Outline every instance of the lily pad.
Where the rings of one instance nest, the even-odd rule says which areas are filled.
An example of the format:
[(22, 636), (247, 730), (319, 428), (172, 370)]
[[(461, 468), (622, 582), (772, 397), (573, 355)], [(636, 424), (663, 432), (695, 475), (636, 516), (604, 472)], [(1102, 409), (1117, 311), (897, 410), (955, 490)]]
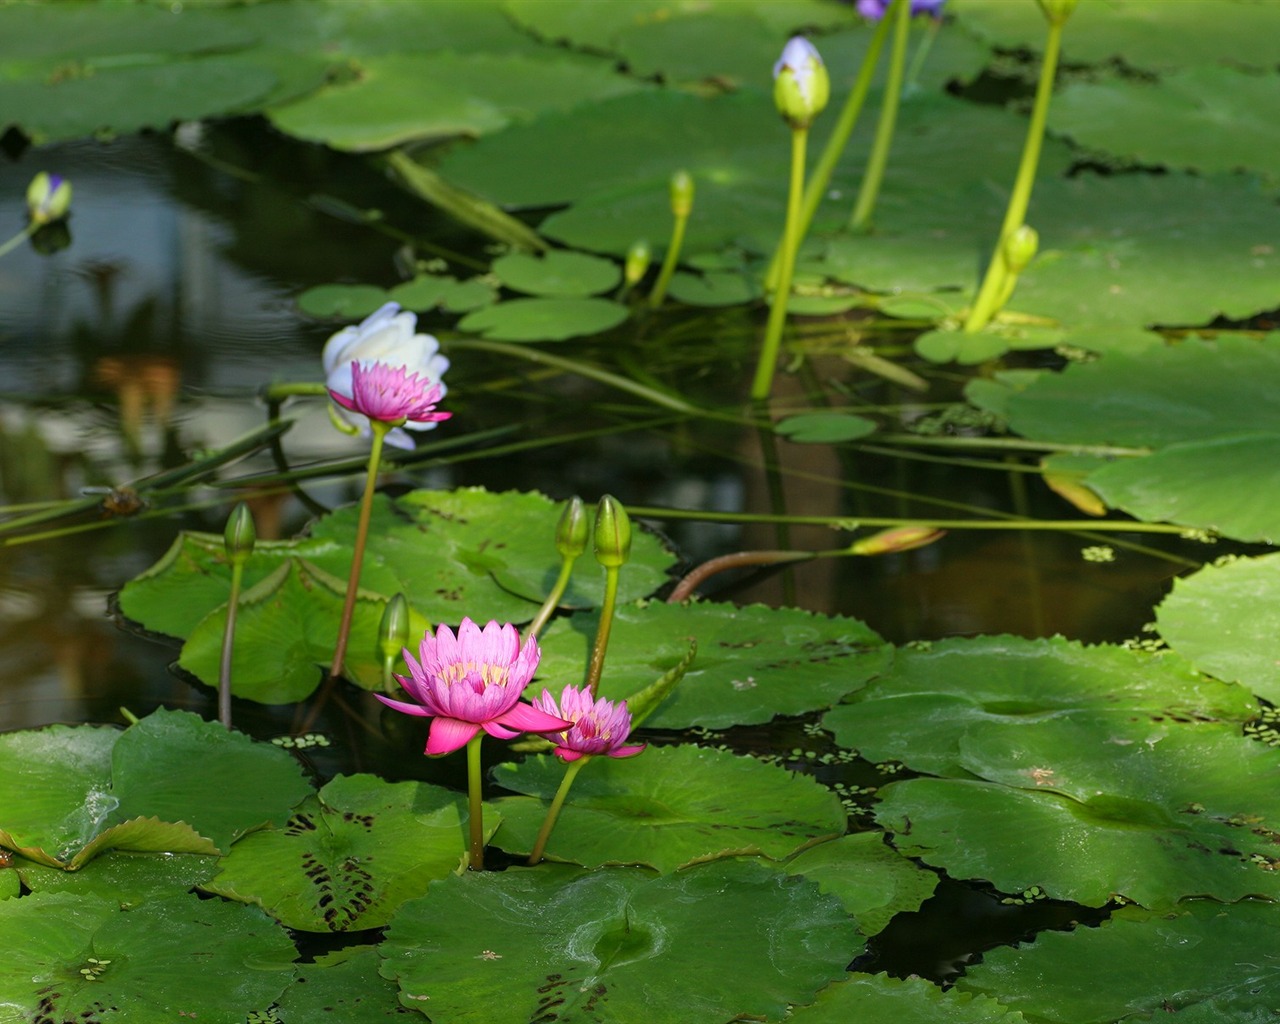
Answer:
[[(593, 866), (604, 864), (645, 864), (666, 873), (694, 863), (728, 857), (761, 855), (778, 859), (821, 837), (833, 837), (844, 832), (846, 816), (838, 797), (812, 780), (748, 758), (695, 746), (653, 747), (630, 759), (597, 758), (578, 774), (547, 846), (548, 857)], [(564, 765), (552, 756), (542, 755), (520, 763), (500, 765), (493, 775), (501, 786), (530, 796), (501, 798), (494, 803), (504, 820), (496, 839), (498, 845), (517, 854), (531, 851), (550, 802), (564, 776)]]
[(13, 873), (33, 892), (67, 892), (98, 897), (115, 902), (126, 908), (148, 899), (179, 895), (212, 878), (218, 868), (218, 856), (212, 855), (145, 853), (111, 850), (71, 872), (19, 858), (15, 860)]
[(775, 424), (775, 432), (794, 442), (832, 444), (855, 440), (873, 433), (877, 428), (875, 421), (849, 413), (835, 412), (815, 412), (790, 416)]
[(416, 782), (388, 783), (369, 775), (339, 776), (299, 805), (282, 828), (259, 831), (239, 841), (222, 861), (219, 875), (201, 888), (236, 900), (255, 903), (288, 927), (310, 932), (345, 931), (381, 927), (404, 900), (426, 893), (427, 883), (457, 870), (465, 847), (465, 800), (448, 790)]
[(506, 287), (532, 295), (563, 297), (583, 297), (597, 294), (616, 287), (621, 280), (621, 271), (614, 262), (588, 254), (562, 250), (553, 250), (539, 257), (519, 252), (510, 253), (495, 260), (490, 269)]
[(672, 298), (687, 305), (713, 307), (745, 304), (760, 297), (761, 289), (758, 280), (744, 274), (725, 271), (710, 271), (702, 274), (675, 273), (670, 282), (669, 293)]
[(787, 1019), (796, 1024), (846, 1024), (850, 1021), (889, 1022), (896, 1024), (1022, 1024), (1024, 1017), (991, 997), (943, 990), (919, 977), (895, 978), (884, 975), (870, 975), (854, 973), (846, 980), (827, 987), (812, 1005), (796, 1009)]
[[(739, 607), (708, 602), (679, 605), (652, 602), (617, 608), (599, 693), (616, 700), (626, 698), (679, 664), (688, 653), (688, 638), (695, 639), (699, 649), (693, 664), (673, 693), (645, 723), (654, 728), (722, 727), (765, 722), (778, 715), (795, 715), (827, 707), (861, 686), (884, 666), (891, 652), (877, 634), (858, 620), (817, 615), (794, 609), (773, 609), (762, 606)], [(566, 682), (580, 683), (596, 627), (596, 616), (580, 613), (553, 623), (541, 637), (543, 655), (539, 674), (543, 684), (556, 691)]]
[(599, 298), (524, 298), (504, 301), (470, 313), (458, 323), (458, 330), (480, 334), (489, 339), (511, 341), (561, 341), (569, 338), (602, 333), (624, 322), (628, 315), (628, 308), (611, 300)]
[(399, 1003), (399, 986), (379, 975), (381, 959), (375, 946), (350, 947), (320, 956), (299, 968), (297, 981), (289, 987), (277, 1002), (274, 1012), (282, 1024), (310, 1024), (329, 1015), (345, 1024), (385, 1024), (390, 1018), (409, 1019), (421, 1024), (421, 1015)]
[(397, 978), (405, 1005), (430, 1009), (432, 1017), (465, 1023), (522, 1024), (552, 1011), (563, 1024), (608, 1020), (675, 1024), (749, 1016), (778, 1020), (792, 1003), (809, 1003), (823, 986), (844, 975), (848, 963), (862, 947), (862, 940), (833, 897), (822, 896), (814, 885), (749, 863), (710, 864), (661, 878), (636, 870), (615, 869), (586, 873), (558, 867), (454, 877), (433, 883), (427, 896), (406, 903), (397, 914), (382, 945), (385, 975)]

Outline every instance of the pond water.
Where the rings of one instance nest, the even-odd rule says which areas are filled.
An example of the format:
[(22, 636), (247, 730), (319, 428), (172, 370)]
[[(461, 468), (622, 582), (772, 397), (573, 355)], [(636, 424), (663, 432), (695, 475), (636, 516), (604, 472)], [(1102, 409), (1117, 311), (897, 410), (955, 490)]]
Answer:
[[(336, 325), (299, 315), (295, 297), (310, 285), (345, 280), (394, 282), (392, 269), (406, 242), (464, 265), (481, 243), (412, 207), (365, 163), (284, 139), (255, 121), (180, 129), (175, 138), (145, 135), (14, 153), (0, 168), (0, 223), (21, 224), (24, 184), (38, 167), (55, 166), (76, 183), (71, 245), (46, 256), (27, 247), (0, 263), (0, 450), (4, 501), (13, 515), (72, 507), (87, 493), (133, 484), (145, 499), (149, 477), (264, 424), (260, 388), (273, 381), (319, 379), (319, 350)], [(456, 419), (421, 445), (424, 458), (387, 476), (390, 492), (421, 486), (539, 490), (556, 499), (613, 492), (631, 506), (741, 512), (779, 510), (810, 516), (1062, 516), (1067, 506), (1041, 487), (1027, 488), (1016, 461), (1004, 473), (862, 447), (778, 444), (779, 485), (771, 494), (757, 435), (736, 425), (691, 420), (626, 403), (604, 387), (458, 346), (448, 381)], [(233, 501), (250, 494), (262, 537), (290, 537), (312, 516), (308, 501), (331, 507), (357, 497), (358, 471), (306, 479), (306, 502), (286, 487), (247, 490), (212, 487), (154, 497), (131, 515), (111, 515), (100, 505), (5, 533), (0, 559), (0, 730), (76, 722), (119, 722), (122, 707), (139, 716), (162, 704), (215, 716), (214, 695), (172, 671), (175, 647), (122, 626), (112, 614), (111, 593), (160, 558), (180, 528), (220, 532)], [(715, 577), (704, 592), (742, 602), (788, 603), (862, 619), (894, 643), (998, 632), (1112, 642), (1138, 636), (1172, 575), (1204, 550), (1184, 540), (1144, 540), (1139, 550), (1116, 545), (1113, 562), (1088, 561), (1081, 553), (1100, 540), (1072, 533), (960, 529), (929, 548), (879, 558), (814, 560), (785, 573)], [(946, 978), (965, 957), (985, 946), (1078, 919), (1079, 907), (1012, 907), (975, 888), (948, 882), (919, 915), (902, 915), (863, 960), (875, 968)], [(605, 340), (662, 376), (680, 378), (709, 405), (731, 406), (743, 390), (761, 324), (744, 314), (673, 313), (652, 317), (640, 338), (622, 331)], [(329, 741), (301, 755), (324, 777), (352, 769), (464, 785), (461, 764), (419, 757), (420, 730), (355, 691), (323, 708), (315, 726)], [(964, 376), (917, 366), (933, 380), (927, 402), (831, 359), (817, 358), (778, 392), (782, 405), (836, 387), (911, 422), (956, 396)], [(839, 546), (839, 535), (825, 527), (794, 527), (783, 545), (769, 526), (654, 518), (643, 520), (674, 543), (686, 567), (727, 552), (781, 546), (818, 550)], [(359, 456), (363, 447), (332, 430), (319, 403), (300, 403), (284, 449), (294, 467)], [(716, 740), (788, 761), (790, 751), (815, 744), (798, 721), (792, 729), (734, 729)], [(236, 725), (262, 739), (289, 733), (296, 711), (236, 702)], [(870, 765), (817, 769), (824, 782), (866, 785)], [(272, 471), (267, 455), (233, 465), (225, 479)], [(390, 228), (370, 231), (352, 212), (377, 208)], [(342, 707), (355, 707), (379, 730), (361, 731)]]

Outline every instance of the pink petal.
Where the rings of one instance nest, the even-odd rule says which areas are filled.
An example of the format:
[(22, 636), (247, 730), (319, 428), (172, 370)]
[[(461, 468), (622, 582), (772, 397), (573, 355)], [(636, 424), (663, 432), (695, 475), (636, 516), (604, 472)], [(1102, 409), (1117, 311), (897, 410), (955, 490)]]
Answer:
[(570, 762), (577, 760), (584, 756), (581, 752), (562, 746), (557, 746), (554, 750), (554, 754), (563, 761)]
[(452, 752), (465, 746), (480, 730), (480, 725), (447, 717), (437, 716), (432, 719), (425, 752), (429, 756), (436, 756)]
[(416, 716), (429, 716), (433, 713), (426, 708), (419, 704), (408, 703), (391, 699), (380, 694), (373, 695), (388, 706), (403, 713)]
[(522, 732), (558, 732), (569, 728), (573, 724), (563, 719), (552, 715), (523, 702), (517, 702), (510, 710), (496, 718), (497, 723)]
[(519, 731), (513, 731), (500, 725), (495, 721), (490, 721), (481, 723), (481, 727), (489, 734), (501, 739), (511, 739), (521, 734)]
[(620, 747), (615, 750), (609, 752), (608, 756), (617, 758), (621, 758), (634, 756), (642, 752), (646, 748), (647, 744), (640, 744), (635, 746), (625, 747)]

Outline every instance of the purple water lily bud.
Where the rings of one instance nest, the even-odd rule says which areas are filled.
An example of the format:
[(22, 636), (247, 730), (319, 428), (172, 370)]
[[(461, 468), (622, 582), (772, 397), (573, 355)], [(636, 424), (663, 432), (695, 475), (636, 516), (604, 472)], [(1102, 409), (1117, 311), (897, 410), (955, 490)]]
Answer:
[(28, 211), (31, 222), (37, 226), (42, 226), (61, 219), (68, 214), (72, 196), (72, 188), (70, 182), (58, 175), (42, 171), (35, 175), (28, 187), (26, 195)]
[[(858, 0), (856, 7), (859, 14), (870, 20), (878, 20), (882, 18), (891, 4), (891, 0)], [(945, 0), (911, 0), (911, 16), (926, 14), (935, 18), (940, 18)]]
[(793, 128), (806, 128), (825, 107), (829, 98), (829, 77), (824, 64), (816, 48), (805, 37), (797, 36), (789, 40), (773, 70), (775, 81), (774, 97), (778, 110)]

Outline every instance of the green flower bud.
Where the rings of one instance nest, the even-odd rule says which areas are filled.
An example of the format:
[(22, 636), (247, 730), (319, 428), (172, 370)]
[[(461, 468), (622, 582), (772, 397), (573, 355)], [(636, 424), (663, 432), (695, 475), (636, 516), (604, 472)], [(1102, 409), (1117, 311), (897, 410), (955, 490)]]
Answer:
[(672, 212), (677, 217), (688, 217), (692, 210), (695, 190), (693, 178), (687, 171), (681, 170), (673, 174), (670, 183), (670, 195)]
[(607, 568), (618, 568), (625, 564), (629, 557), (631, 545), (631, 525), (624, 506), (610, 495), (604, 495), (598, 505), (594, 533), (594, 552), (597, 562)]
[(1038, 0), (1042, 11), (1051, 24), (1060, 24), (1065, 22), (1071, 15), (1077, 4), (1078, 0)]
[(386, 603), (378, 631), (378, 652), (383, 661), (392, 662), (408, 644), (410, 635), (410, 608), (407, 600), (402, 593), (397, 593)]
[(1034, 257), (1038, 249), (1038, 234), (1030, 225), (1023, 224), (1008, 235), (1003, 242), (1002, 251), (1003, 258), (1008, 270), (1014, 274), (1020, 274)]
[(645, 240), (638, 240), (632, 244), (627, 253), (624, 268), (624, 279), (627, 286), (632, 287), (641, 281), (649, 268), (652, 254), (649, 243)]
[(803, 37), (795, 36), (787, 43), (773, 70), (775, 81), (774, 97), (778, 110), (793, 128), (807, 128), (828, 102), (830, 89), (828, 73), (816, 48)]
[(240, 502), (233, 510), (225, 528), (224, 539), (226, 553), (233, 563), (243, 564), (250, 557), (256, 542), (256, 529), (252, 515), (246, 503)]
[(944, 536), (945, 531), (925, 526), (911, 526), (907, 525), (887, 529), (856, 541), (850, 548), (851, 554), (869, 556), (903, 552), (928, 545)]
[(72, 188), (70, 182), (60, 176), (41, 171), (32, 180), (27, 189), (26, 197), (29, 216), (32, 223), (39, 227), (61, 219), (67, 215), (72, 197)]
[(584, 503), (580, 497), (574, 496), (566, 504), (556, 528), (556, 547), (562, 557), (575, 559), (585, 551), (588, 540), (588, 522)]

